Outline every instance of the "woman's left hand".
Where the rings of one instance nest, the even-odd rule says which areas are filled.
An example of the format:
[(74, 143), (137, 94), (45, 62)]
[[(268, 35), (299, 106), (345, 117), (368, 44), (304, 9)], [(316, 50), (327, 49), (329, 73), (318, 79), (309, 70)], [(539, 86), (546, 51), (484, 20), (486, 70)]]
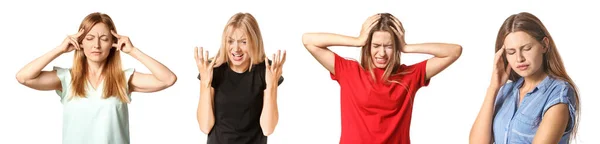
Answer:
[(266, 67), (265, 78), (267, 86), (267, 87), (271, 86), (275, 86), (275, 88), (278, 84), (279, 78), (281, 77), (282, 73), (282, 67), (286, 60), (286, 53), (285, 49), (283, 52), (283, 56), (281, 56), (281, 50), (278, 50), (276, 54), (273, 54), (273, 59), (271, 64), (269, 64), (268, 59), (269, 58), (265, 57), (265, 63)]
[(116, 31), (111, 30), (112, 35), (118, 39), (118, 40), (115, 44), (111, 45), (116, 48), (119, 52), (120, 51), (124, 52), (128, 54), (136, 48), (132, 45), (132, 44), (129, 38), (130, 37), (120, 35), (115, 32)]

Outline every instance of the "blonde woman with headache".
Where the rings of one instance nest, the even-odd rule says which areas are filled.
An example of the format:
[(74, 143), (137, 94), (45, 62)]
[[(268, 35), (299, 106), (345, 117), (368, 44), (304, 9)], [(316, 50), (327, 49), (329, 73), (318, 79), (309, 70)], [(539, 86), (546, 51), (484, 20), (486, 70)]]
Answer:
[[(147, 93), (160, 91), (173, 85), (177, 79), (176, 75), (166, 67), (143, 52), (132, 44), (129, 37), (117, 34), (116, 28), (111, 18), (106, 14), (95, 12), (85, 17), (80, 26), (78, 33), (69, 36), (57, 47), (26, 65), (17, 73), (16, 78), (21, 84), (36, 90), (55, 90), (60, 97), (63, 105), (63, 123), (62, 144), (130, 144), (128, 113), (128, 105), (131, 101), (131, 92), (143, 92)], [(150, 70), (151, 74), (137, 72), (133, 69), (122, 69), (120, 52), (130, 55), (138, 60)], [(64, 68), (56, 67), (51, 71), (41, 70), (53, 60), (63, 54), (74, 51), (74, 59), (72, 68)]]
[(266, 58), (261, 33), (256, 19), (250, 13), (238, 13), (230, 18), (223, 31), (221, 47), (214, 58), (208, 58), (208, 51), (196, 48), (194, 52), (199, 73), (198, 78), (200, 82), (200, 97), (197, 112), (197, 118), (201, 132), (208, 134), (207, 144), (266, 144), (268, 135), (272, 134), (278, 122), (277, 91), (279, 85), (283, 82), (282, 67), (285, 62), (286, 54), (279, 51), (272, 56), (272, 61)]

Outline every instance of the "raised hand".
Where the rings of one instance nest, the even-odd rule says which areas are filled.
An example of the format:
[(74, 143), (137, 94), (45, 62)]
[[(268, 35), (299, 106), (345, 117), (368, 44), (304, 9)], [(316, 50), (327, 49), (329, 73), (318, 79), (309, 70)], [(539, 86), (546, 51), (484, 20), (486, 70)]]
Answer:
[(282, 67), (286, 60), (286, 53), (285, 49), (283, 52), (283, 56), (281, 56), (281, 50), (278, 50), (276, 54), (273, 54), (272, 62), (270, 65), (266, 56), (265, 58), (265, 63), (266, 67), (265, 78), (267, 86), (267, 87), (271, 86), (275, 86), (275, 88), (278, 84), (279, 78), (281, 77), (282, 73)]
[(381, 16), (380, 14), (376, 14), (376, 15), (371, 16), (363, 23), (360, 34), (359, 39), (363, 45), (367, 43), (366, 42), (369, 36), (369, 33), (374, 26), (376, 22), (378, 22), (380, 20)]
[(394, 27), (392, 27), (390, 26), (391, 29), (393, 29), (395, 34), (398, 35), (398, 36), (401, 46), (402, 49), (400, 50), (404, 52), (404, 49), (403, 49), (406, 44), (404, 37), (405, 36), (404, 29), (401, 23), (398, 19), (394, 18), (391, 18), (394, 25)]
[(213, 60), (213, 61), (209, 63), (208, 61), (208, 57), (209, 55), (207, 50), (205, 53), (202, 47), (200, 48), (200, 52), (199, 54), (198, 47), (195, 47), (194, 50), (195, 62), (196, 60), (197, 67), (200, 74), (200, 78), (202, 85), (206, 86), (210, 86), (212, 81), (213, 71), (213, 70), (216, 60)]
[(490, 86), (492, 86), (496, 88), (500, 88), (503, 85), (508, 81), (509, 75), (511, 71), (511, 69), (510, 65), (504, 65), (504, 61), (505, 57), (503, 57), (504, 55), (505, 47), (503, 47), (497, 51), (495, 55), (494, 62), (494, 67), (491, 81)]
[(78, 41), (78, 40), (82, 34), (83, 36), (84, 30), (82, 29), (80, 29), (79, 32), (73, 35), (70, 35), (66, 37), (64, 41), (63, 41), (59, 47), (62, 51), (64, 53), (70, 52), (74, 50), (81, 50), (81, 45)]
[(111, 34), (118, 39), (116, 43), (111, 46), (115, 47), (118, 51), (126, 52), (124, 53), (130, 54), (128, 53), (135, 49), (135, 48), (132, 44), (129, 38), (130, 37), (120, 35), (115, 32), (116, 31), (111, 30)]

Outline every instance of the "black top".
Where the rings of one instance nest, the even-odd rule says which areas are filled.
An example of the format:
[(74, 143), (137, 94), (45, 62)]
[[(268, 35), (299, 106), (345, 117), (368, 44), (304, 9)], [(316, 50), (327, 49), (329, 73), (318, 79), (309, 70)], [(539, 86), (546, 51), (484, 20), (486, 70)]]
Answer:
[[(267, 144), (267, 137), (263, 135), (259, 120), (262, 111), (264, 91), (266, 89), (265, 72), (265, 63), (263, 62), (252, 66), (252, 70), (241, 73), (234, 72), (226, 63), (213, 69), (213, 78), (211, 86), (214, 88), (214, 106), (213, 111), (215, 119), (215, 123), (208, 136), (207, 144)], [(280, 84), (284, 81), (282, 76), (278, 82)], [(200, 74), (197, 78), (200, 79)]]

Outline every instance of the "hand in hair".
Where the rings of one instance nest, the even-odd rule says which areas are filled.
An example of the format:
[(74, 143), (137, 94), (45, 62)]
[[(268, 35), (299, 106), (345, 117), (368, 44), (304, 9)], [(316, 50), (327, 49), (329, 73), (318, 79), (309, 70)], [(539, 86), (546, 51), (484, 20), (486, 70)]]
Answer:
[(497, 88), (498, 88), (505, 84), (508, 80), (511, 69), (512, 68), (508, 65), (505, 66), (503, 58), (504, 60), (505, 58), (504, 57), (505, 47), (503, 47), (497, 51), (495, 55), (494, 62), (494, 67), (491, 82), (490, 86)]
[(120, 35), (115, 32), (116, 31), (111, 30), (112, 35), (118, 39), (118, 40), (115, 44), (111, 45), (116, 48), (119, 51), (125, 52), (125, 53), (129, 54), (129, 52), (133, 51), (135, 48), (132, 44), (129, 38), (130, 37)]
[(198, 51), (198, 47), (195, 47), (194, 52), (194, 54), (198, 70), (200, 74), (200, 79), (203, 86), (205, 86), (210, 87), (211, 85), (213, 73), (213, 70), (216, 60), (209, 62), (208, 58), (209, 56), (208, 51), (204, 52), (203, 47), (200, 48), (200, 54)]
[(401, 23), (398, 19), (394, 18), (391, 18), (392, 22), (393, 22), (394, 26), (390, 26), (391, 29), (393, 29), (395, 34), (399, 36), (397, 40), (401, 42), (401, 51), (404, 52), (405, 52), (405, 48), (404, 50), (406, 43), (404, 37), (404, 31), (403, 27)]
[(59, 47), (62, 51), (64, 53), (70, 52), (74, 50), (81, 50), (81, 45), (78, 41), (80, 37), (84, 32), (84, 30), (82, 29), (80, 29), (79, 32), (73, 35), (70, 35), (66, 37), (64, 41), (63, 41)]
[(365, 45), (369, 36), (371, 30), (380, 19), (381, 17), (380, 13), (375, 15), (371, 16), (363, 23), (360, 34), (358, 38), (361, 43), (361, 46)]
[(286, 60), (286, 52), (284, 49), (283, 56), (281, 56), (281, 52), (279, 49), (276, 54), (273, 54), (272, 63), (270, 65), (266, 56), (265, 59), (266, 71), (265, 76), (267, 87), (271, 86), (275, 86), (276, 87), (280, 78), (282, 74), (282, 67)]

